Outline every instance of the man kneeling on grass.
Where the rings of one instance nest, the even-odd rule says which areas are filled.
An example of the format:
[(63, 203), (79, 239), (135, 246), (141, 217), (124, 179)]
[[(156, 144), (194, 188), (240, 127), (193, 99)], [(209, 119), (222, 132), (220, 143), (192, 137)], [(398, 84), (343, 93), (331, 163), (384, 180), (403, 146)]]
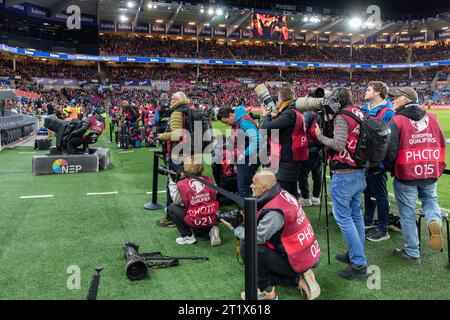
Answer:
[[(262, 171), (255, 175), (251, 186), (254, 197), (258, 198), (257, 227), (257, 252), (258, 300), (278, 300), (275, 290), (274, 285), (297, 285), (300, 290), (305, 291), (308, 300), (316, 299), (320, 294), (320, 287), (315, 278), (312, 268), (319, 264), (320, 256), (320, 249), (309, 221), (296, 197), (281, 189), (273, 173), (268, 171)], [(234, 232), (235, 236), (244, 241), (245, 230), (243, 224), (235, 229), (225, 220), (221, 219), (222, 223)], [(243, 252), (243, 245), (241, 245), (241, 256), (245, 259)], [(245, 299), (244, 292), (240, 298)]]
[[(168, 218), (173, 221), (181, 235), (176, 241), (179, 244), (193, 244), (197, 242), (195, 235), (200, 236), (209, 234), (211, 246), (217, 246), (221, 244), (218, 226), (217, 228), (218, 221), (216, 213), (219, 207), (219, 203), (215, 199), (216, 195), (216, 191), (202, 183), (192, 178), (188, 178), (182, 179), (176, 183), (170, 177), (169, 188), (171, 197), (173, 201), (168, 208)], [(198, 176), (208, 182), (213, 183), (211, 178), (202, 175), (203, 171), (203, 164), (196, 162), (194, 157), (187, 157), (184, 162), (184, 172)]]

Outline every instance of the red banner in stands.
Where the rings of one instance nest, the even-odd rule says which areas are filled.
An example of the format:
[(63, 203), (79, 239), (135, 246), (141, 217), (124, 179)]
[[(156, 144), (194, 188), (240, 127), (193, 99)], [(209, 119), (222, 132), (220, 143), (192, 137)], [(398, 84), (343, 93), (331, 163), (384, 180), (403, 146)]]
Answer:
[(15, 92), (16, 96), (27, 97), (25, 98), (35, 99), (39, 99), (41, 95), (34, 93), (21, 90), (15, 90)]

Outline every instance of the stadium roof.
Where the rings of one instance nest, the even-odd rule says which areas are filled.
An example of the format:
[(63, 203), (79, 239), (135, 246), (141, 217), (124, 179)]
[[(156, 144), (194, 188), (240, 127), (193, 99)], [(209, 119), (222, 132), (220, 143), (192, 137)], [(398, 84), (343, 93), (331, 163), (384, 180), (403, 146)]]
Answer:
[[(166, 25), (166, 29), (174, 24), (196, 24), (198, 34), (206, 23), (213, 26), (226, 25), (228, 35), (238, 28), (244, 29), (250, 25), (250, 16), (252, 12), (269, 12), (284, 14), (288, 17), (288, 27), (291, 32), (306, 32), (306, 41), (318, 34), (330, 34), (330, 43), (337, 37), (351, 34), (353, 44), (366, 37), (374, 35), (418, 34), (428, 32), (440, 31), (450, 27), (450, 11), (445, 11), (443, 2), (434, 6), (432, 0), (417, 5), (410, 0), (406, 6), (404, 1), (395, 1), (396, 5), (386, 1), (379, 1), (382, 16), (382, 24), (380, 29), (352, 29), (348, 23), (351, 18), (365, 13), (365, 4), (352, 5), (350, 0), (341, 2), (325, 0), (311, 1), (302, 1), (303, 5), (293, 1), (261, 2), (253, 1), (220, 1), (211, 1), (216, 3), (211, 5), (208, 1), (193, 1), (183, 2), (167, 1), (163, 2), (146, 0), (5, 0), (5, 5), (9, 6), (26, 1), (38, 5), (50, 8), (54, 15), (73, 3), (79, 5), (82, 13), (98, 14), (100, 20), (112, 20), (119, 21), (121, 16), (125, 16), (131, 22), (152, 22), (161, 21)], [(397, 19), (389, 20), (384, 17), (393, 16), (384, 12), (385, 6), (392, 13), (403, 11), (407, 8), (412, 12), (426, 8), (432, 8), (428, 13), (429, 17), (418, 19), (419, 14), (396, 14)], [(320, 20), (314, 23), (304, 21), (305, 17), (315, 17)], [(308, 2), (314, 2), (315, 7), (306, 7)], [(208, 12), (211, 7), (216, 11), (211, 16)], [(217, 9), (222, 9), (222, 14), (216, 15)], [(316, 7), (322, 3), (325, 7)], [(329, 4), (335, 6), (327, 8)], [(249, 6), (253, 4), (253, 9)], [(204, 12), (200, 12), (203, 7)]]

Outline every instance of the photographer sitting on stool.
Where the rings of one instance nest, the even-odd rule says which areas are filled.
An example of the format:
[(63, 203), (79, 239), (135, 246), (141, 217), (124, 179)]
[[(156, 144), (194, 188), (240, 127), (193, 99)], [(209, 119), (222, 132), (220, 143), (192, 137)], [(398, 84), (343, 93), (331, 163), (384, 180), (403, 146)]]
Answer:
[[(219, 207), (219, 203), (215, 199), (216, 195), (216, 191), (196, 180), (192, 178), (186, 178), (175, 183), (170, 176), (169, 188), (171, 197), (173, 201), (168, 208), (168, 217), (176, 226), (181, 235), (176, 241), (179, 244), (193, 244), (197, 242), (195, 235), (202, 236), (209, 232), (211, 246), (217, 246), (221, 244), (221, 240), (219, 235), (218, 222), (216, 212)], [(184, 172), (198, 176), (204, 180), (213, 183), (210, 177), (202, 176), (203, 169), (203, 165), (195, 161), (194, 157), (185, 158), (184, 165)]]
[[(299, 289), (305, 291), (308, 300), (316, 299), (320, 294), (320, 287), (311, 268), (319, 264), (320, 256), (320, 249), (309, 221), (296, 197), (281, 188), (272, 172), (268, 171), (261, 171), (254, 176), (252, 186), (253, 196), (258, 198), (257, 229), (257, 250), (258, 300), (277, 300), (274, 284), (297, 284)], [(221, 218), (222, 223), (234, 232), (235, 236), (244, 241), (245, 229), (242, 225), (234, 229), (230, 223)], [(245, 259), (241, 241), (241, 256)], [(246, 298), (242, 293), (241, 298)]]

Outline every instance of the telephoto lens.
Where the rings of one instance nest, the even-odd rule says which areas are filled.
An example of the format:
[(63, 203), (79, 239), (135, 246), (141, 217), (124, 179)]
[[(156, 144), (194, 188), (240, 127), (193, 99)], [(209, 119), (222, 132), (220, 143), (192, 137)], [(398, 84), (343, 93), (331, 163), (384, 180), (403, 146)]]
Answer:
[(127, 278), (132, 281), (140, 280), (146, 276), (148, 268), (146, 263), (144, 259), (138, 254), (139, 246), (135, 244), (131, 243), (126, 243), (123, 248), (124, 252), (124, 256), (126, 261), (126, 265), (125, 269)]
[(275, 112), (277, 108), (267, 88), (264, 84), (260, 84), (255, 87), (254, 90), (258, 97), (263, 103), (263, 108), (268, 112)]

